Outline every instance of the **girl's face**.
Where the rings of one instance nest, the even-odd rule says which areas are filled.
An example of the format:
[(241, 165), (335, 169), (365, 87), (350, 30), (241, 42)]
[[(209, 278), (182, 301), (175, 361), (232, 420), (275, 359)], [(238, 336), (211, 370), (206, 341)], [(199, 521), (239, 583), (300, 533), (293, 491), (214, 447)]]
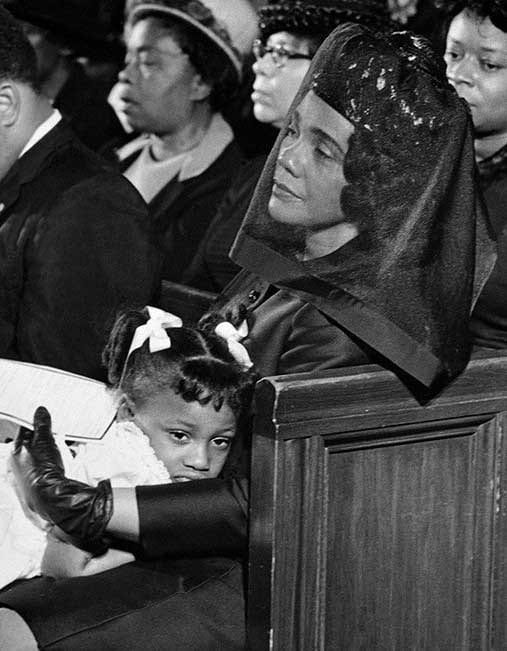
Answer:
[(140, 405), (130, 405), (130, 418), (148, 437), (157, 456), (164, 464), (174, 482), (180, 482), (217, 477), (222, 470), (232, 444), (236, 429), (236, 419), (230, 407), (224, 403), (218, 413), (211, 404), (201, 405), (197, 401), (187, 402), (171, 390), (147, 397)]
[[(310, 60), (304, 59), (288, 59), (282, 67), (277, 67), (269, 52), (253, 64), (253, 69), (255, 76), (252, 96), (254, 115), (258, 121), (271, 124), (279, 128), (281, 127), (291, 104), (310, 65)], [(291, 53), (309, 54), (309, 41), (303, 38), (299, 38), (286, 32), (278, 32), (269, 37), (266, 44), (267, 47), (282, 47)]]
[(348, 149), (349, 139), (354, 130), (353, 125), (314, 93), (310, 91), (295, 111), (289, 128), (281, 144), (274, 175), (273, 189), (269, 203), (269, 214), (277, 221), (305, 228), (309, 231), (321, 231), (344, 221), (340, 200), (342, 191), (346, 184), (343, 172), (343, 162)]
[(445, 56), (447, 67), (447, 77), (458, 93), (470, 106), (475, 129), (478, 135), (507, 134), (507, 34), (493, 25), (489, 18), (481, 19), (468, 10), (464, 10), (453, 19), (448, 32)]

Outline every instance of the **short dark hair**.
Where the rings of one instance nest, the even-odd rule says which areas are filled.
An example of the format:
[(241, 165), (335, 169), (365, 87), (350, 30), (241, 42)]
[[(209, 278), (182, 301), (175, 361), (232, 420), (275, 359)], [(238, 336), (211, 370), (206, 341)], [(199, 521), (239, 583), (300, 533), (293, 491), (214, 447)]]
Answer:
[(208, 38), (198, 30), (176, 18), (155, 13), (142, 13), (131, 21), (132, 25), (141, 20), (149, 18), (156, 19), (174, 38), (183, 52), (187, 54), (191, 63), (206, 84), (211, 85), (211, 92), (209, 98), (209, 102), (212, 109), (218, 112), (225, 108), (237, 92), (239, 87), (237, 74), (227, 56)]
[(474, 13), (481, 18), (489, 18), (494, 26), (503, 32), (507, 32), (507, 3), (503, 0), (434, 0), (435, 6), (442, 11), (447, 18), (449, 23), (457, 15), (466, 9)]
[(21, 26), (11, 13), (0, 5), (0, 80), (10, 80), (30, 85), (34, 90), (38, 89), (37, 61), (35, 52), (24, 33)]

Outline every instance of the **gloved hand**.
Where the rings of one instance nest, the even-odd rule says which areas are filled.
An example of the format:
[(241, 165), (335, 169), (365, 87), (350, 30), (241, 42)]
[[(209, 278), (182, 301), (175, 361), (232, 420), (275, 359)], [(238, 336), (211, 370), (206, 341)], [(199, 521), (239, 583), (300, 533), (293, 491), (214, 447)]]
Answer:
[(43, 518), (60, 529), (72, 544), (95, 554), (101, 554), (107, 550), (108, 542), (105, 536), (105, 529), (112, 515), (113, 507), (112, 492), (109, 480), (102, 481), (95, 487), (70, 479), (65, 476), (62, 460), (51, 431), (51, 418), (49, 412), (43, 407), (38, 407), (34, 415), (34, 427), (32, 431), (21, 427), (16, 439), (10, 465), (15, 477), (18, 491), (20, 491), (27, 506)]

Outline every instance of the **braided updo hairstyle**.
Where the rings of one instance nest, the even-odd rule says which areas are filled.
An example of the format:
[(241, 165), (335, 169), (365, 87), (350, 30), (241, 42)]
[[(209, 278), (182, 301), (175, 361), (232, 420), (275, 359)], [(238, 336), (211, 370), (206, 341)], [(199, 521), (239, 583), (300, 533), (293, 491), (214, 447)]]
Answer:
[(226, 478), (245, 476), (249, 469), (251, 404), (257, 374), (251, 370), (245, 370), (230, 353), (226, 342), (214, 333), (215, 321), (195, 328), (165, 328), (171, 342), (171, 348), (150, 353), (148, 341), (127, 356), (136, 328), (145, 324), (149, 317), (147, 308), (128, 310), (118, 316), (102, 356), (103, 363), (107, 368), (109, 385), (112, 390), (128, 396), (134, 403), (139, 404), (150, 396), (162, 391), (172, 390), (187, 402), (197, 401), (201, 405), (211, 404), (217, 412), (224, 404), (228, 405), (236, 418), (236, 434), (220, 476)]
[(136, 328), (145, 324), (149, 317), (146, 308), (129, 310), (119, 315), (113, 327), (102, 357), (108, 373), (108, 381), (111, 388), (127, 395), (133, 402), (138, 404), (159, 391), (171, 389), (188, 402), (196, 401), (203, 405), (211, 403), (217, 412), (225, 402), (237, 418), (249, 406), (256, 377), (252, 371), (245, 371), (230, 353), (226, 342), (210, 330), (184, 327), (165, 329), (172, 343), (170, 348), (154, 353), (150, 353), (148, 341), (127, 356)]

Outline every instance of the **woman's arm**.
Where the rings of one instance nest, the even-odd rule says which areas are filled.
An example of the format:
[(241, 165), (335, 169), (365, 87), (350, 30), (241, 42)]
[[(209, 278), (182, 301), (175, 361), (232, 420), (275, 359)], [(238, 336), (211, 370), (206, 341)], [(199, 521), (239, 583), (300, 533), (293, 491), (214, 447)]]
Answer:
[(211, 479), (191, 482), (132, 488), (113, 488), (113, 514), (106, 528), (106, 532), (124, 540), (139, 543), (147, 557), (201, 555), (241, 555), (246, 548), (248, 498), (246, 481)]
[(55, 578), (64, 578), (90, 575), (105, 571), (133, 561), (135, 557), (131, 554), (121, 550), (111, 549), (102, 555), (96, 557), (64, 541), (53, 535), (48, 535), (46, 548), (44, 553), (41, 570), (43, 575)]
[(121, 539), (137, 543), (139, 542), (139, 516), (135, 487), (116, 488), (112, 487), (113, 503), (113, 510), (112, 515), (106, 528), (107, 533), (111, 534)]
[(63, 530), (68, 540), (77, 546), (97, 555), (106, 552), (109, 535), (139, 543), (148, 557), (202, 555), (238, 555), (246, 550), (248, 498), (246, 480), (231, 480), (213, 479), (153, 486), (141, 486), (134, 489), (111, 489), (110, 481), (102, 481), (95, 487), (65, 477), (61, 458), (52, 436), (50, 416), (45, 408), (38, 408), (34, 417), (34, 431), (24, 430), (19, 433), (15, 443), (11, 464), (18, 487), (30, 509), (34, 510), (47, 521)]
[(156, 486), (139, 486), (136, 490), (139, 518), (139, 542), (146, 556), (153, 558), (164, 556), (174, 556), (178, 557), (191, 555), (238, 556), (246, 553), (247, 543), (248, 503), (248, 484), (246, 480), (205, 479), (197, 481)]

